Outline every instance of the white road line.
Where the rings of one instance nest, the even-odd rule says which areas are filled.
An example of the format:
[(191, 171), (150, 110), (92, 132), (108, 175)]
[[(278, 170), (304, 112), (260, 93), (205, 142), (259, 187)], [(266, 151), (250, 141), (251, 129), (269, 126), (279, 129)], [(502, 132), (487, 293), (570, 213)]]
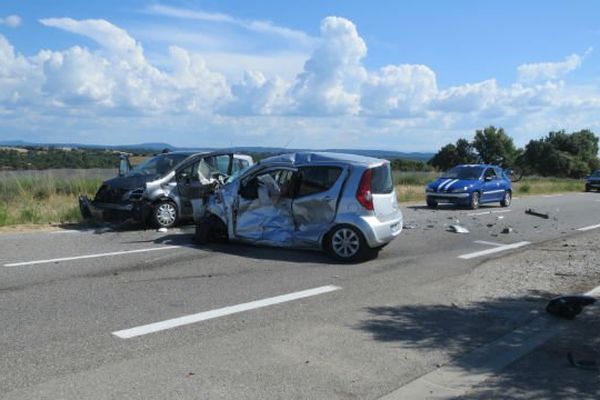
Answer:
[(472, 253), (467, 254), (459, 256), (458, 258), (463, 259), (470, 259), (487, 255), (518, 248), (528, 245), (531, 242), (524, 241), (515, 243), (501, 246)]
[(496, 247), (500, 246), (504, 246), (504, 244), (502, 243), (493, 242), (480, 240), (476, 240), (478, 241), (474, 241), (474, 243), (485, 245), (496, 246)]
[(330, 285), (315, 288), (250, 302), (185, 316), (123, 330), (112, 332), (113, 335), (123, 339), (127, 339), (190, 324), (246, 311), (283, 303), (304, 298), (318, 295), (334, 291), (341, 289), (341, 287)]
[(506, 209), (508, 210), (502, 210), (486, 211), (470, 213), (467, 214), (467, 216), (473, 216), (486, 215), (494, 213), (494, 214), (499, 213), (505, 213), (513, 211), (510, 209)]
[(600, 224), (596, 224), (598, 225), (593, 225), (580, 228), (577, 229), (577, 231), (586, 231), (600, 228)]
[(593, 289), (583, 294), (587, 296), (598, 297), (600, 296), (600, 286), (598, 286)]
[(12, 267), (32, 265), (51, 263), (75, 260), (96, 258), (129, 254), (138, 253), (158, 251), (183, 248), (188, 246), (163, 246), (161, 247), (157, 247), (141, 249), (122, 251), (103, 253), (85, 255), (69, 257), (41, 260), (21, 262), (6, 264), (5, 263), (4, 267)]
[(561, 197), (565, 195), (563, 194), (552, 194), (550, 195), (542, 195), (542, 197), (546, 198)]

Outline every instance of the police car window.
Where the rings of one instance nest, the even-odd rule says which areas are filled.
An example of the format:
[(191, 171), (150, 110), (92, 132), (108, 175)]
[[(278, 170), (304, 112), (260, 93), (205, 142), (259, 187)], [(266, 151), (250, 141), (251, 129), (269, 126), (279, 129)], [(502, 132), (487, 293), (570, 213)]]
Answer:
[(496, 173), (493, 168), (488, 168), (485, 173), (485, 177), (487, 178), (490, 177), (492, 179), (497, 179), (497, 177)]
[(299, 180), (298, 189), (296, 197), (300, 197), (322, 192), (329, 190), (335, 183), (339, 177), (342, 171), (340, 167), (320, 166), (313, 167), (303, 167), (299, 168)]

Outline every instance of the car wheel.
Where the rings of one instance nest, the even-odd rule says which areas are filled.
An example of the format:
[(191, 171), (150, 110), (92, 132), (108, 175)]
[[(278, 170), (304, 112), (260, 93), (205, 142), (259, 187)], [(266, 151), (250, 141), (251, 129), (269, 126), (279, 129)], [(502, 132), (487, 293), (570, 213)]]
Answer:
[(437, 208), (438, 204), (437, 201), (433, 200), (434, 199), (427, 198), (426, 201), (428, 207), (431, 208)]
[(501, 202), (500, 203), (502, 207), (509, 207), (511, 203), (512, 199), (512, 195), (510, 190), (506, 190), (504, 194), (504, 196)]
[(585, 188), (585, 192), (591, 192), (591, 187), (588, 185), (586, 185)]
[(363, 261), (372, 258), (378, 254), (377, 250), (369, 247), (360, 231), (352, 226), (346, 225), (340, 225), (331, 231), (327, 238), (327, 243), (328, 249), (332, 256), (338, 260), (345, 262), (352, 262)]
[(172, 201), (165, 200), (157, 203), (152, 212), (152, 222), (155, 227), (160, 228), (169, 228), (173, 226), (177, 223), (178, 217), (178, 213), (176, 205)]
[(471, 198), (470, 204), (470, 208), (474, 210), (475, 209), (479, 208), (480, 202), (480, 193), (476, 191), (472, 193)]

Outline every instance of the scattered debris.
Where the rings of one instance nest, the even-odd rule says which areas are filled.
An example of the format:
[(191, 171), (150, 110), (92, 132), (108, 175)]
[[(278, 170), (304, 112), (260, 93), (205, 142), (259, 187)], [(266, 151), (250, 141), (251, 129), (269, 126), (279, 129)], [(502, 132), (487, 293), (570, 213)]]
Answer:
[(413, 224), (408, 224), (410, 225), (404, 225), (403, 229), (407, 230), (414, 229), (417, 227), (417, 226)]
[(502, 231), (501, 233), (506, 234), (508, 234), (513, 232), (513, 228), (511, 227), (505, 227)]
[(168, 229), (166, 227), (162, 227), (156, 230), (159, 232), (164, 233), (168, 232)]
[(186, 374), (186, 377), (190, 377), (195, 375), (195, 373), (193, 372), (188, 372), (190, 373)]
[(596, 300), (596, 299), (590, 296), (580, 295), (569, 295), (565, 296), (559, 296), (550, 300), (546, 308), (547, 312), (555, 316), (571, 320), (582, 311), (583, 307), (593, 304)]
[(567, 358), (571, 366), (582, 369), (594, 371), (600, 371), (600, 369), (598, 366), (597, 362), (593, 360), (584, 360), (576, 361), (573, 356), (571, 352), (567, 352)]
[(491, 223), (488, 224), (486, 224), (486, 227), (492, 227), (495, 225)]
[(497, 220), (501, 220), (504, 219), (504, 216), (499, 216), (498, 215)]
[(531, 215), (546, 219), (550, 219), (549, 214), (545, 213), (538, 212), (530, 208), (529, 208), (525, 210), (525, 213)]
[(460, 225), (450, 225), (448, 230), (452, 232), (464, 234), (468, 234), (469, 232), (469, 230), (464, 227)]

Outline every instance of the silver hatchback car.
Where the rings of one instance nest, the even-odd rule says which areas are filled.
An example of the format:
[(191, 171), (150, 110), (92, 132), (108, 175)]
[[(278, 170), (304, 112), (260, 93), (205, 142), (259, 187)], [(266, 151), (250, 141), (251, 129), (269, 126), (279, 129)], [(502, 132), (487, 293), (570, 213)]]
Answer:
[(194, 240), (198, 243), (221, 239), (282, 247), (293, 247), (325, 250), (339, 260), (353, 262), (375, 257), (378, 251), (400, 234), (403, 226), (403, 217), (398, 205), (389, 162), (385, 160), (348, 154), (317, 152), (298, 152), (267, 158), (242, 172), (202, 201), (195, 203), (196, 234)]

